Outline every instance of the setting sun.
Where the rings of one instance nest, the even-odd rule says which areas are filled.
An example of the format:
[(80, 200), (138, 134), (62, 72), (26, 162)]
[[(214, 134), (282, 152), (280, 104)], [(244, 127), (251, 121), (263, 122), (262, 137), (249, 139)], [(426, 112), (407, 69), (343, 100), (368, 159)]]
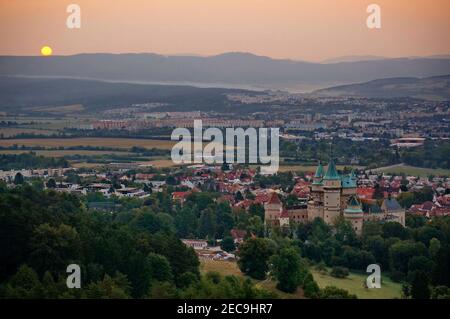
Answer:
[(41, 54), (44, 56), (51, 56), (53, 51), (51, 47), (47, 46), (45, 46), (41, 48)]

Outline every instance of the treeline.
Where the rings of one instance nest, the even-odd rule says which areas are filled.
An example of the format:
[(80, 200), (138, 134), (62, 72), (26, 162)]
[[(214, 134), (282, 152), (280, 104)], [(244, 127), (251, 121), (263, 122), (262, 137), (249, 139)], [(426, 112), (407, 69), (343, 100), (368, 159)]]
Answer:
[(390, 147), (390, 141), (386, 139), (375, 141), (354, 142), (348, 139), (335, 138), (331, 141), (327, 140), (303, 140), (296, 142), (281, 140), (280, 147), (280, 156), (283, 157), (285, 162), (292, 162), (316, 165), (319, 160), (323, 163), (328, 163), (331, 151), (336, 161), (341, 164), (347, 164), (354, 163), (360, 165), (377, 167), (390, 165), (401, 161), (398, 153)]
[[(224, 298), (253, 298), (274, 297), (270, 293), (255, 287), (248, 281), (234, 277), (222, 277), (216, 274), (200, 275), (198, 258), (193, 250), (185, 246), (177, 237), (173, 225), (172, 217), (161, 210), (165, 203), (154, 202), (152, 207), (141, 207), (132, 202), (124, 202), (124, 210), (114, 214), (86, 210), (84, 204), (76, 197), (72, 195), (39, 190), (27, 184), (10, 190), (4, 184), (0, 184), (0, 272), (0, 297), (5, 298), (193, 298), (197, 297)], [(70, 264), (80, 264), (82, 274), (81, 289), (68, 289), (65, 284), (67, 276), (66, 267)]]
[(404, 150), (401, 153), (401, 157), (403, 162), (409, 165), (421, 167), (432, 168), (439, 168), (450, 169), (450, 141), (426, 141), (423, 146)]
[(36, 153), (30, 152), (31, 153), (15, 154), (0, 154), (0, 170), (25, 169), (50, 168), (57, 168), (61, 167), (65, 168), (69, 166), (68, 160), (61, 158), (53, 158), (41, 156), (37, 156)]

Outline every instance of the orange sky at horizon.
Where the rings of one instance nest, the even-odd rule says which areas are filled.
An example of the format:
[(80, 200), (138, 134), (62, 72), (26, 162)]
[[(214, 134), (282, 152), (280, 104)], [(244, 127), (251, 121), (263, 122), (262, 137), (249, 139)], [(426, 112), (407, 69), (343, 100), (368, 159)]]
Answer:
[[(0, 0), (0, 55), (38, 55), (42, 46), (49, 45), (56, 55), (103, 52), (113, 53), (148, 52), (164, 54), (192, 54), (211, 55), (234, 51), (248, 52), (278, 58), (318, 61), (328, 58), (352, 55), (372, 55), (392, 57), (450, 54), (450, 0), (238, 0), (45, 0)], [(371, 30), (366, 27), (366, 7), (372, 3), (380, 4), (382, 12), (382, 29)], [(81, 5), (82, 26), (80, 30), (66, 28), (66, 7), (72, 3)]]

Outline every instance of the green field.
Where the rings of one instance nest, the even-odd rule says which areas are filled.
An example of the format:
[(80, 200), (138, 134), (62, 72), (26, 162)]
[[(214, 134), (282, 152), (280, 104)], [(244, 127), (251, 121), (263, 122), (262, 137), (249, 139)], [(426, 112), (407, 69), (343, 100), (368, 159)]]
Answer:
[[(382, 287), (379, 289), (370, 289), (364, 288), (363, 284), (368, 276), (362, 274), (350, 273), (349, 277), (342, 279), (333, 277), (327, 274), (323, 274), (311, 269), (313, 276), (320, 288), (324, 288), (327, 286), (335, 286), (339, 288), (344, 289), (355, 295), (360, 299), (386, 299), (401, 298), (401, 284), (392, 282), (389, 278), (385, 277), (382, 278)], [(239, 269), (236, 262), (208, 260), (201, 260), (201, 270), (204, 274), (209, 271), (216, 271), (223, 275), (234, 275), (243, 278), (248, 278)], [(279, 291), (276, 287), (276, 282), (269, 279), (262, 281), (252, 280), (255, 284), (255, 285), (273, 292), (277, 293), (279, 297), (287, 299), (301, 299), (305, 298), (300, 288), (295, 294), (290, 294)]]
[(324, 288), (327, 286), (335, 286), (348, 291), (353, 294), (356, 294), (359, 299), (386, 299), (401, 298), (401, 284), (392, 282), (387, 276), (382, 277), (381, 289), (366, 289), (363, 285), (368, 275), (352, 273), (346, 278), (341, 279), (333, 277), (328, 274), (319, 273), (318, 271), (311, 269), (313, 276), (320, 288)]
[(450, 170), (448, 169), (440, 169), (424, 168), (416, 167), (405, 165), (401, 165), (390, 168), (382, 169), (379, 170), (387, 174), (403, 174), (401, 173), (408, 175), (426, 177), (431, 175), (438, 176), (450, 176)]

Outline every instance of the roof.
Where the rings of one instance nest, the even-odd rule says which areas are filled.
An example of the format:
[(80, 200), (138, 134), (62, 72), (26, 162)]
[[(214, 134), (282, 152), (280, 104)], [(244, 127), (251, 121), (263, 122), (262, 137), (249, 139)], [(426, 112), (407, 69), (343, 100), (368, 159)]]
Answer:
[(235, 239), (243, 238), (247, 235), (247, 231), (245, 230), (235, 229), (231, 229), (230, 232), (231, 236)]
[(356, 179), (350, 175), (347, 175), (342, 177), (342, 187), (345, 188), (356, 188), (357, 186)]
[(281, 204), (280, 200), (277, 194), (276, 193), (272, 193), (269, 201), (268, 204)]
[(348, 205), (347, 209), (345, 209), (344, 213), (363, 213), (360, 202), (358, 201), (357, 196), (353, 195), (349, 198), (347, 205)]
[(327, 171), (323, 179), (326, 180), (338, 180), (341, 178), (336, 169), (335, 163), (334, 163), (333, 159), (331, 159), (327, 169)]
[(321, 163), (320, 161), (317, 167), (316, 172), (314, 177), (317, 178), (322, 178), (323, 176), (323, 167)]
[(401, 210), (402, 208), (396, 199), (391, 198), (389, 199), (385, 199), (383, 202), (382, 207), (384, 210), (391, 211)]

